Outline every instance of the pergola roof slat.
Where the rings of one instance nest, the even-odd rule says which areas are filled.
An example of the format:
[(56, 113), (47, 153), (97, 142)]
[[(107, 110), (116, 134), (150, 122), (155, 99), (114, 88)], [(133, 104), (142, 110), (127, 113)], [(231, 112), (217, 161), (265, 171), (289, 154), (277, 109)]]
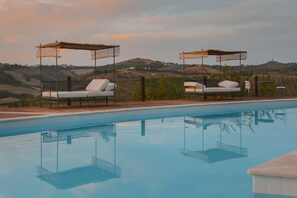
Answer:
[(91, 51), (96, 50), (100, 50), (114, 48), (119, 47), (119, 45), (113, 45), (95, 44), (91, 44), (79, 43), (61, 42), (53, 42), (55, 43), (50, 43), (38, 46), (35, 47), (40, 48), (52, 48), (67, 49), (84, 50), (89, 50)]
[(206, 58), (210, 55), (219, 56), (229, 55), (242, 54), (247, 54), (247, 51), (226, 51), (220, 50), (211, 49), (207, 50), (195, 51), (183, 52), (179, 54), (180, 59), (184, 59), (199, 58)]

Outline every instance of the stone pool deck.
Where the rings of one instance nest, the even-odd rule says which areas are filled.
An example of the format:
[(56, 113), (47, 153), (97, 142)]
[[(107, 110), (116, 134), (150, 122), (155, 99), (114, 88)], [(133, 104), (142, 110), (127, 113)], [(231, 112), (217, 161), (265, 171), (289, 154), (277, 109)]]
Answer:
[[(266, 98), (268, 97), (263, 98), (257, 97), (258, 98), (250, 97), (243, 97), (245, 98), (224, 99), (220, 99), (212, 100), (214, 99), (200, 100), (190, 100), (186, 99), (176, 100), (159, 100), (140, 102), (141, 101), (127, 102), (117, 102), (115, 106), (111, 101), (109, 105), (101, 104), (89, 104), (91, 105), (83, 104), (81, 108), (78, 104), (71, 106), (62, 105), (57, 108), (54, 104), (52, 108), (46, 107), (35, 107), (37, 106), (29, 107), (10, 107), (0, 106), (0, 119), (8, 118), (25, 117), (40, 115), (66, 113), (85, 112), (92, 111), (111, 110), (133, 108), (145, 107), (164, 106), (176, 105), (199, 104), (222, 103), (228, 102), (247, 101), (273, 100), (276, 99), (284, 99), (286, 98)], [(291, 97), (287, 99), (295, 99)]]
[(292, 196), (297, 197), (297, 150), (288, 154), (284, 155), (280, 157), (264, 163), (252, 168), (247, 171), (249, 174), (253, 175), (253, 189), (254, 193), (269, 194), (279, 195)]
[(35, 107), (37, 106), (31, 107), (0, 107), (0, 119), (7, 118), (25, 117), (32, 116), (40, 115), (55, 114), (64, 113), (85, 112), (90, 111), (113, 110), (119, 109), (136, 108), (143, 107), (166, 106), (175, 105), (198, 104), (221, 103), (228, 101), (228, 102), (237, 101), (244, 101), (236, 99), (232, 100), (223, 100), (218, 100), (179, 100), (159, 100), (142, 102), (138, 101), (132, 102), (118, 102), (114, 106), (112, 102), (108, 105), (102, 104), (96, 104), (88, 105), (84, 104), (81, 108), (77, 105), (72, 106), (68, 106), (64, 105), (57, 108), (54, 104), (52, 108), (46, 107)]

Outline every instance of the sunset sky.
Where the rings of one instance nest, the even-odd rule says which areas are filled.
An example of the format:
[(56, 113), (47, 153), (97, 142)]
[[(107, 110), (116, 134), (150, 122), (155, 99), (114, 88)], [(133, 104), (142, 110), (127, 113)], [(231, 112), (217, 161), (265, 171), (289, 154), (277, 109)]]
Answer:
[[(297, 0), (171, 0), (28, 0), (0, 0), (0, 62), (7, 63), (15, 63), (32, 65), (40, 63), (35, 57), (37, 45), (57, 41), (88, 43), (117, 44), (121, 46), (121, 54), (117, 61), (125, 60), (137, 57), (179, 63), (178, 52), (213, 48), (227, 50), (248, 50), (248, 60), (243, 64), (257, 64), (266, 62), (272, 59), (282, 62), (297, 62), (297, 11)], [(71, 52), (64, 50), (60, 63), (80, 65), (92, 65), (90, 52), (80, 51)], [(107, 60), (103, 60), (98, 64), (105, 64)], [(212, 63), (211, 59), (208, 63)]]

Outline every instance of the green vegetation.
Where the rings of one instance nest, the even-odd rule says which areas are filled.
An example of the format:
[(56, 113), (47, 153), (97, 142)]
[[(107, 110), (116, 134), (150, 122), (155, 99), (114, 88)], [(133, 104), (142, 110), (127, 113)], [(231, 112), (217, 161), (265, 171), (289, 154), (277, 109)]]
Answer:
[(30, 107), (35, 106), (39, 106), (40, 104), (40, 100), (36, 98), (32, 98), (28, 97), (28, 98), (23, 99), (18, 102), (9, 103), (9, 105), (7, 106), (12, 107), (23, 107), (28, 106)]
[[(154, 100), (173, 99), (180, 99), (183, 93), (183, 79), (181, 78), (166, 78), (162, 77), (160, 78), (154, 78), (146, 79), (146, 84), (145, 89), (146, 100)], [(135, 100), (140, 100), (141, 98), (141, 93), (140, 82), (133, 98)]]
[(261, 82), (259, 85), (259, 96), (275, 96), (276, 94), (276, 89), (275, 82), (274, 84), (271, 80), (271, 82)]
[(6, 91), (0, 91), (0, 99), (7, 98), (7, 97), (11, 97), (20, 99), (24, 99), (30, 97), (32, 97), (32, 95), (28, 94), (16, 94)]

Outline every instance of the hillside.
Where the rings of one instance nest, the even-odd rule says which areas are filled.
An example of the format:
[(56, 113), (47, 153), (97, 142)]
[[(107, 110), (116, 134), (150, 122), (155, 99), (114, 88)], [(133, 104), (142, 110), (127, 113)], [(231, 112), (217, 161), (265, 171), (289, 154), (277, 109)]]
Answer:
[[(0, 63), (0, 103), (6, 103), (10, 101), (17, 101), (24, 98), (38, 96), (40, 92), (40, 67), (36, 66), (26, 66), (13, 64), (6, 64)], [(153, 78), (162, 76), (165, 77), (179, 77), (183, 76), (183, 65), (175, 63), (157, 61), (141, 58), (136, 58), (116, 63), (117, 79), (129, 80), (134, 79), (139, 79), (139, 76), (144, 76), (147, 78)], [(258, 65), (248, 65), (241, 68), (242, 72), (247, 73), (251, 73), (255, 75), (264, 74), (297, 74), (297, 63), (281, 63), (274, 61), (270, 61), (266, 63)], [(58, 66), (58, 75), (60, 80), (65, 80), (67, 76), (71, 76), (73, 80), (77, 80), (92, 79), (94, 76), (94, 67), (63, 66)], [(43, 77), (43, 81), (56, 81), (56, 66), (47, 65), (42, 67)], [(97, 67), (97, 77), (102, 78), (113, 79), (113, 65), (109, 64), (101, 67)], [(185, 75), (199, 75), (202, 73), (202, 69), (201, 65), (185, 65)], [(219, 66), (210, 66), (206, 65), (202, 68), (204, 69), (204, 74), (218, 74), (220, 69)], [(229, 71), (239, 72), (239, 66), (234, 66), (229, 68)]]

